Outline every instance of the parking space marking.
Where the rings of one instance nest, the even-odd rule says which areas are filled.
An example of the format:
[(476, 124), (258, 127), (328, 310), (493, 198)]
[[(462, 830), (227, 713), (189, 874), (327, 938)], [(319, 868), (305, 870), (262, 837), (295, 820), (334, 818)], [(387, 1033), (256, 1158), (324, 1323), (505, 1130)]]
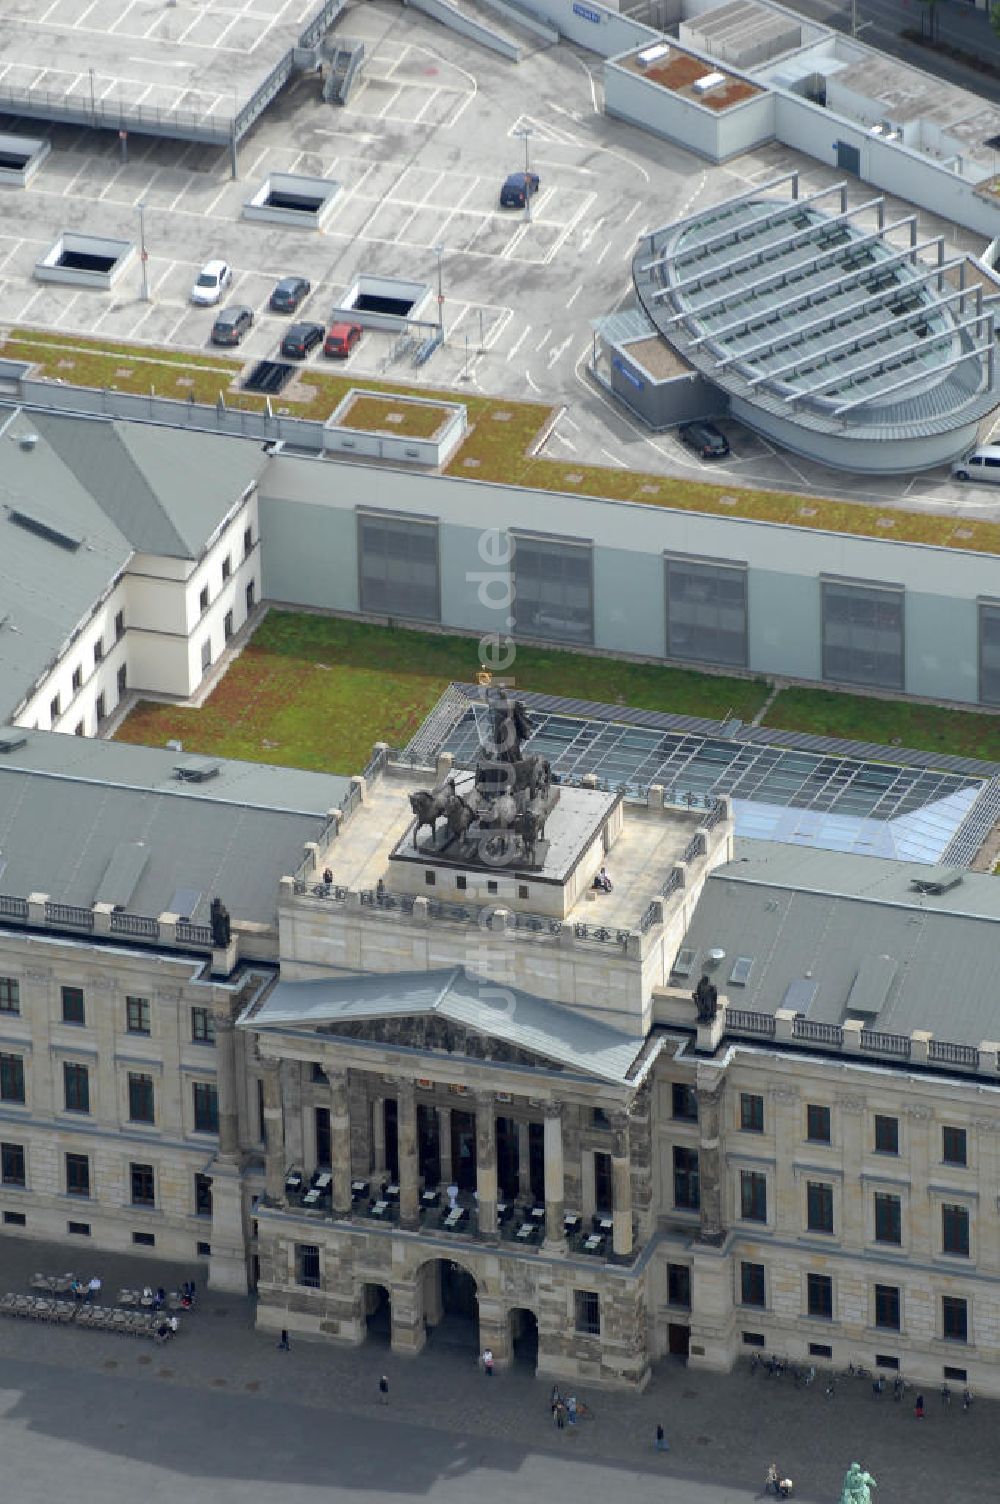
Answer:
[(566, 242), (570, 235), (598, 197), (595, 193), (591, 192), (585, 195), (584, 200), (556, 240), (544, 258), (545, 264), (550, 264)]
[(535, 345), (536, 352), (542, 350), (552, 335), (552, 331), (550, 327), (543, 335), (541, 340)]
[(583, 289), (583, 284), (581, 283), (576, 288), (568, 300), (566, 306), (567, 310), (570, 308), (579, 296)]
[(508, 362), (514, 359), (527, 336), (532, 326), (528, 323), (525, 327), (515, 343), (508, 353), (506, 358)]
[(389, 112), (391, 106), (397, 102), (402, 93), (402, 85), (394, 91), (382, 109), (377, 112), (377, 118), (384, 119)]
[(503, 309), (499, 318), (494, 322), (484, 340), (484, 348), (489, 349), (494, 347), (514, 315), (514, 310), (508, 307)]
[(560, 345), (548, 353), (548, 361), (550, 371), (555, 364), (561, 357), (573, 341), (573, 336), (571, 335)]
[(625, 462), (613, 454), (607, 449), (602, 446), (601, 453), (607, 457), (611, 462), (611, 463), (620, 468), (625, 468)]

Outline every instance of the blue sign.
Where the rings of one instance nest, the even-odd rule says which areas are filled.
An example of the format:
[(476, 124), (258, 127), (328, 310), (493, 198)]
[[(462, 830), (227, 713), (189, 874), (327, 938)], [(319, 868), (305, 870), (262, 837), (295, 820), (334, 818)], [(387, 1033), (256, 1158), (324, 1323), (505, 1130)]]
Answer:
[(632, 384), (636, 389), (640, 391), (644, 390), (645, 383), (624, 363), (620, 357), (616, 356), (612, 358), (612, 366)]
[(572, 8), (574, 14), (594, 24), (600, 24), (601, 18), (600, 13), (574, 0)]

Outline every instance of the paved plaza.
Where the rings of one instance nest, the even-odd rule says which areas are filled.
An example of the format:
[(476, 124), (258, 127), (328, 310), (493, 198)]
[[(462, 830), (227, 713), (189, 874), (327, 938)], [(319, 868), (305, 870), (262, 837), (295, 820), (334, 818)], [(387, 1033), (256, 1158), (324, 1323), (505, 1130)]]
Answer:
[[(744, 1504), (758, 1497), (767, 1464), (773, 1457), (797, 1481), (796, 1497), (811, 1504), (835, 1504), (846, 1465), (857, 1456), (879, 1478), (878, 1504), (914, 1504), (924, 1498), (975, 1501), (994, 1497), (996, 1405), (981, 1400), (964, 1414), (958, 1393), (948, 1407), (929, 1390), (925, 1421), (914, 1420), (911, 1391), (903, 1404), (872, 1397), (869, 1382), (841, 1377), (831, 1400), (818, 1381), (810, 1390), (742, 1370), (723, 1378), (661, 1363), (644, 1396), (580, 1390), (594, 1417), (559, 1433), (547, 1413), (549, 1385), (521, 1368), (489, 1379), (477, 1367), (471, 1328), (443, 1326), (420, 1358), (397, 1359), (379, 1334), (358, 1351), (295, 1340), (288, 1354), (253, 1329), (252, 1301), (202, 1291), (197, 1308), (167, 1347), (107, 1333), (7, 1319), (0, 1324), (0, 1443), (21, 1504), (71, 1497), (80, 1504), (154, 1504), (181, 1496), (187, 1504), (271, 1504), (278, 1492), (286, 1504), (367, 1498), (455, 1501), (589, 1504), (628, 1497), (633, 1504), (684, 1500), (694, 1504)], [(0, 1239), (0, 1290), (25, 1290), (32, 1271), (101, 1273), (106, 1300), (122, 1285), (172, 1284), (202, 1272), (70, 1246)], [(651, 1444), (657, 1420), (664, 1425), (672, 1450), (657, 1455)], [(376, 1404), (380, 1373), (390, 1378), (390, 1405)]]

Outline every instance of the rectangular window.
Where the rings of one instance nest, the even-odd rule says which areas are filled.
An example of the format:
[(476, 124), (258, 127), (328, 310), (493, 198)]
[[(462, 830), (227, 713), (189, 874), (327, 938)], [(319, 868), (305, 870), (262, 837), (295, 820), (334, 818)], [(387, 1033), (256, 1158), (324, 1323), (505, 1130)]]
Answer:
[(4, 1142), (0, 1146), (0, 1176), (4, 1185), (24, 1187), (26, 1182), (24, 1146), (20, 1144)]
[(5, 1225), (26, 1226), (27, 1220), (25, 1213), (10, 1211), (4, 1211), (2, 1220)]
[(741, 1265), (741, 1305), (766, 1308), (766, 1288), (765, 1267), (761, 1264), (743, 1261)]
[(595, 1209), (601, 1213), (611, 1213), (614, 1199), (612, 1157), (608, 1152), (595, 1151), (593, 1158), (594, 1167)]
[(967, 1135), (965, 1129), (945, 1125), (942, 1129), (942, 1159), (945, 1164), (956, 1166), (967, 1166)]
[(700, 1188), (699, 1161), (697, 1151), (675, 1144), (673, 1151), (674, 1208), (695, 1211), (700, 1210)]
[(311, 1074), (310, 1078), (313, 1083), (327, 1085), (328, 1079), (326, 1072), (321, 1064), (317, 1062), (311, 1062)]
[(682, 1082), (673, 1082), (672, 1087), (672, 1117), (676, 1119), (693, 1122), (697, 1122), (698, 1114), (697, 1094), (694, 1087)]
[(106, 698), (103, 691), (96, 697), (95, 704), (95, 713), (98, 723), (102, 722), (105, 718), (106, 714)]
[(127, 665), (123, 663), (119, 666), (116, 677), (117, 691), (119, 699), (123, 696), (127, 688)]
[(512, 540), (514, 548), (511, 571), (514, 598), (515, 632), (519, 635), (584, 644), (593, 642), (593, 570), (591, 545), (518, 536)]
[(762, 1172), (743, 1170), (740, 1174), (740, 1215), (743, 1220), (759, 1222), (767, 1222), (767, 1200), (766, 1177)]
[(898, 1372), (900, 1367), (899, 1358), (893, 1355), (875, 1353), (875, 1365), (877, 1369), (883, 1369)]
[(232, 565), (231, 564), (231, 558), (228, 554), (222, 561), (221, 575), (224, 582), (230, 578)]
[(81, 1026), (85, 1024), (85, 1007), (83, 990), (77, 987), (63, 986), (61, 990), (63, 1022)]
[(151, 1124), (155, 1122), (153, 1077), (148, 1074), (130, 1072), (128, 1076), (129, 1121)]
[(65, 1157), (67, 1194), (84, 1197), (90, 1197), (90, 1182), (89, 1159), (85, 1154), (67, 1153)]
[(668, 1279), (668, 1300), (669, 1304), (689, 1309), (691, 1305), (691, 1269), (685, 1265), (669, 1263), (667, 1267)]
[(244, 532), (243, 539), (243, 546), (244, 558), (248, 558), (253, 548), (253, 538), (252, 527), (247, 527)]
[(91, 1228), (90, 1224), (76, 1221), (68, 1221), (67, 1226), (68, 1234), (89, 1237), (91, 1234)]
[(901, 1201), (898, 1196), (886, 1193), (874, 1193), (874, 1229), (876, 1242), (900, 1246), (902, 1241), (901, 1232)]
[(59, 717), (60, 713), (60, 698), (57, 694), (50, 702), (50, 721), (54, 724)]
[(63, 1070), (64, 1076), (64, 1097), (66, 1110), (84, 1113), (90, 1113), (89, 1089), (89, 1073), (87, 1067), (76, 1063), (64, 1062)]
[(133, 1244), (138, 1246), (153, 1247), (156, 1241), (155, 1234), (148, 1232), (132, 1231), (131, 1240)]
[(209, 588), (206, 586), (200, 590), (199, 599), (199, 604), (200, 612), (203, 613), (208, 609), (209, 603)]
[(666, 652), (668, 657), (742, 667), (747, 666), (747, 571), (744, 567), (700, 562), (677, 558), (666, 558)]
[(101, 663), (104, 655), (103, 642), (103, 637), (99, 637), (94, 641), (93, 652), (94, 662), (95, 666)]
[(945, 1340), (963, 1343), (968, 1342), (968, 1311), (967, 1302), (964, 1298), (944, 1296), (942, 1300), (942, 1334)]
[(223, 625), (224, 627), (224, 639), (228, 642), (234, 634), (234, 618), (232, 608), (225, 613)]
[(577, 1332), (593, 1335), (599, 1335), (601, 1330), (600, 1313), (600, 1298), (597, 1292), (577, 1290), (575, 1294), (575, 1328)]
[(191, 1007), (191, 1041), (197, 1043), (211, 1044), (215, 1043), (215, 1031), (214, 1018), (210, 1009), (203, 1007)]
[(131, 1201), (133, 1205), (151, 1206), (155, 1205), (155, 1191), (153, 1166), (148, 1164), (132, 1163), (130, 1167)]
[(740, 1093), (740, 1127), (742, 1131), (759, 1132), (764, 1132), (764, 1097), (756, 1094)]
[(824, 580), (821, 585), (822, 597), (822, 678), (831, 681), (900, 690), (904, 688), (903, 624), (904, 614), (904, 592), (899, 590)]
[(0, 1053), (0, 1099), (6, 1102), (25, 1103), (25, 1089), (23, 1059), (21, 1055)]
[(121, 640), (125, 632), (125, 619), (123, 610), (119, 610), (116, 614), (114, 620), (114, 629), (116, 642)]
[(874, 1290), (875, 1326), (883, 1329), (900, 1330), (900, 1291), (898, 1287), (876, 1284)]
[(824, 1275), (809, 1273), (807, 1277), (807, 1312), (809, 1316), (827, 1320), (833, 1320), (832, 1278)]
[(255, 583), (252, 579), (245, 587), (245, 594), (246, 610), (248, 615), (252, 612), (255, 602)]
[(831, 1184), (812, 1182), (807, 1182), (807, 1226), (810, 1231), (832, 1234), (834, 1230), (833, 1201), (833, 1188)]
[(438, 523), (383, 514), (357, 512), (361, 610), (366, 613), (435, 621), (440, 619)]
[(202, 1217), (212, 1217), (212, 1180), (210, 1176), (196, 1172), (194, 1177), (195, 1197), (195, 1215)]
[(0, 977), (0, 1012), (18, 1015), (20, 1013), (19, 994), (19, 980), (11, 977)]
[(126, 996), (127, 1032), (134, 1034), (149, 1035), (151, 1031), (150, 1003), (148, 999), (138, 997)]
[(942, 1224), (942, 1253), (969, 1258), (970, 1248), (970, 1226), (968, 1209), (963, 1205), (945, 1203), (941, 1206)]
[(329, 1109), (324, 1107), (314, 1108), (315, 1120), (316, 1166), (329, 1169), (331, 1165), (331, 1122)]
[(82, 687), (83, 677), (82, 668), (78, 666), (73, 670), (72, 679), (72, 689), (74, 693), (78, 692)]
[(808, 1355), (828, 1360), (832, 1359), (833, 1353), (832, 1346), (825, 1344), (809, 1342), (808, 1347)]
[(213, 1083), (193, 1083), (194, 1130), (201, 1132), (218, 1133), (217, 1089)]
[(806, 1113), (807, 1138), (809, 1141), (829, 1144), (831, 1140), (831, 1112), (829, 1107), (815, 1104), (807, 1104)]
[(296, 1244), (295, 1249), (296, 1271), (296, 1283), (307, 1287), (316, 1288), (320, 1287), (320, 1252), (318, 1246), (314, 1245)]
[(874, 1147), (876, 1152), (897, 1155), (899, 1151), (899, 1123), (897, 1118), (892, 1116), (875, 1115), (874, 1122)]
[(198, 1257), (210, 1258), (211, 1254), (211, 1247), (210, 1243), (203, 1241), (196, 1242), (196, 1253)]
[(211, 666), (212, 662), (212, 650), (211, 637), (204, 640), (201, 646), (201, 668), (203, 672), (207, 671)]
[(981, 603), (979, 607), (979, 699), (984, 704), (1000, 705), (1000, 605)]

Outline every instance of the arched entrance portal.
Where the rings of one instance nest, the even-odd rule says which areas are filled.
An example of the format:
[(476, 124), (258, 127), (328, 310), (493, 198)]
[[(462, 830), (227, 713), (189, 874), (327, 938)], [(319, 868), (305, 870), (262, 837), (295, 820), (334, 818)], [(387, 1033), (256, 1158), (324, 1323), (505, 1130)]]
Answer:
[(537, 1369), (538, 1351), (538, 1323), (535, 1314), (526, 1308), (515, 1308), (510, 1313), (511, 1349), (513, 1366), (525, 1370), (533, 1375)]
[(478, 1353), (479, 1333), (477, 1284), (473, 1276), (460, 1264), (448, 1259), (436, 1259), (425, 1265), (422, 1270), (424, 1319), (429, 1341), (436, 1347), (448, 1347)]
[(367, 1283), (363, 1287), (364, 1308), (367, 1340), (383, 1345), (388, 1345), (391, 1337), (391, 1299), (389, 1290), (383, 1285)]

